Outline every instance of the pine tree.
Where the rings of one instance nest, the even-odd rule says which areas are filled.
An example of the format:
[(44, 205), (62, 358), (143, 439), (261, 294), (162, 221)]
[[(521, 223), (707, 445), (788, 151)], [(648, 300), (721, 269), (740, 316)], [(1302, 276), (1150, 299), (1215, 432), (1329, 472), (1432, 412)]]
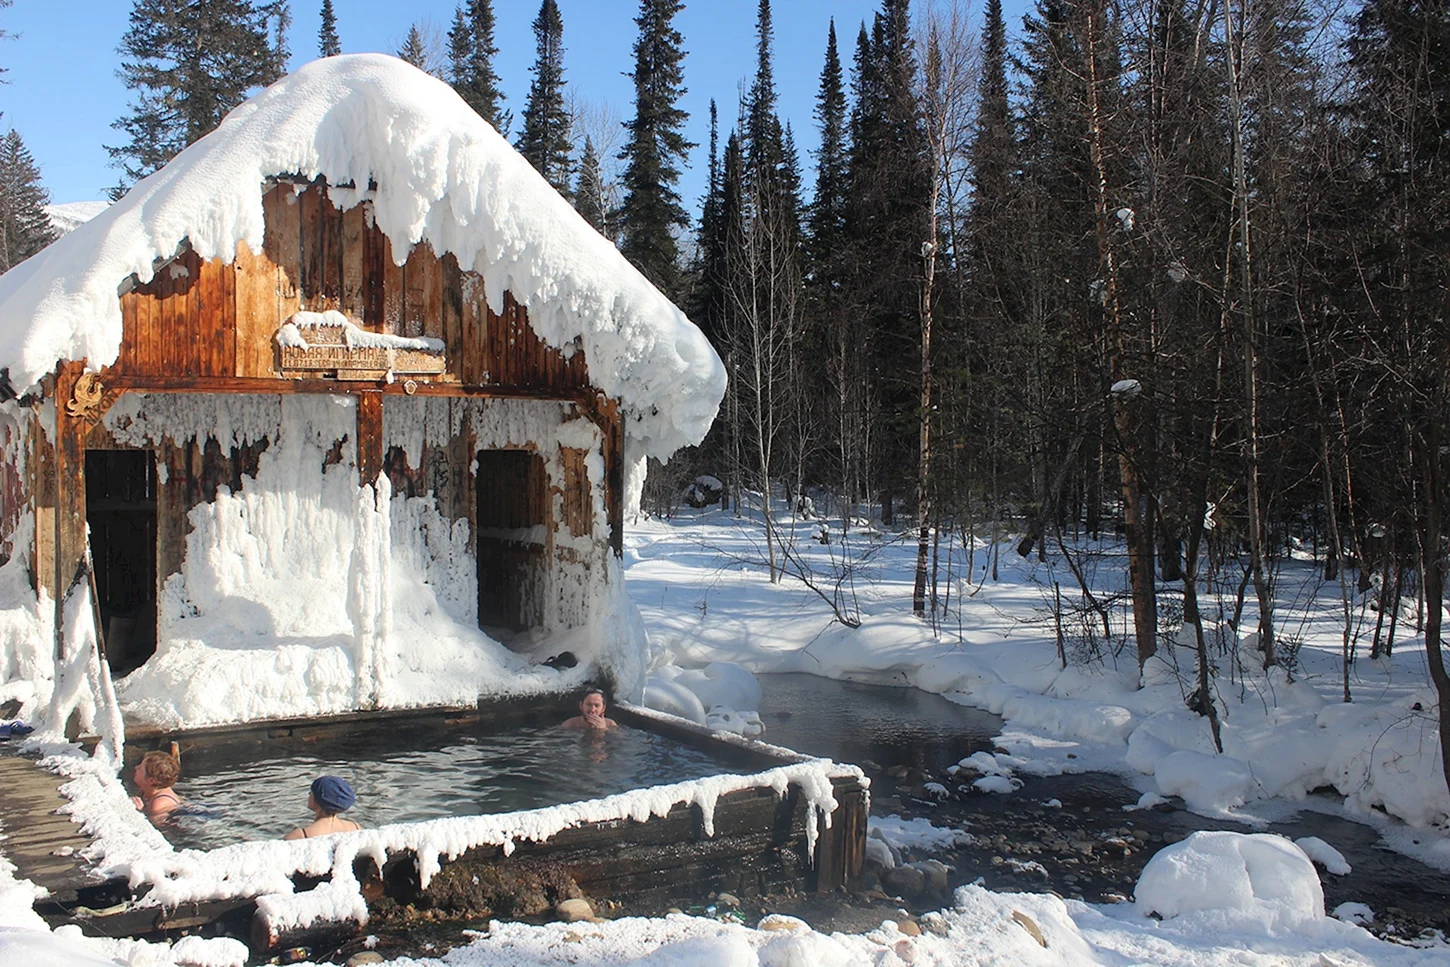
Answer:
[(341, 53), (341, 47), (332, 0), (323, 0), (320, 14), (321, 22), (319, 30), (319, 52), (322, 57), (334, 56)]
[(456, 8), (454, 21), (448, 35), (450, 60), (450, 82), (459, 95), (482, 117), (506, 136), (512, 120), (511, 114), (502, 110), (503, 98), (499, 85), (500, 79), (492, 67), (498, 50), (494, 42), (495, 17), (491, 0), (467, 0), (466, 5)]
[(226, 113), (243, 101), (250, 91), (279, 79), (286, 63), (285, 29), (289, 19), (286, 2), (257, 3), (250, 0), (211, 0), (201, 3), (172, 0), (135, 0), (127, 31), (121, 42), (122, 65), (119, 73), (126, 86), (137, 93), (130, 114), (111, 125), (128, 136), (125, 144), (107, 148), (113, 165), (123, 169), (122, 185), (114, 190), (118, 196), (126, 186), (160, 168), (180, 150), (214, 129)]
[(593, 144), (592, 138), (586, 135), (585, 142), (581, 154), (578, 177), (573, 192), (573, 202), (576, 209), (590, 225), (606, 237), (610, 237), (608, 220), (608, 207), (599, 159)]
[(532, 25), (536, 42), (536, 56), (531, 72), (534, 76), (523, 113), (523, 124), (517, 146), (521, 154), (562, 194), (568, 195), (570, 174), (570, 117), (564, 102), (562, 22), (556, 0), (542, 0), (539, 12)]
[(0, 272), (4, 272), (42, 249), (57, 237), (44, 207), (49, 201), (49, 194), (41, 185), (39, 170), (19, 134), (12, 128), (0, 141)]
[(428, 52), (419, 27), (416, 23), (411, 26), (404, 43), (397, 53), (399, 58), (413, 66), (425, 71), (429, 70), (428, 59)]
[(625, 194), (620, 211), (621, 251), (653, 282), (668, 294), (677, 294), (680, 280), (679, 253), (674, 231), (688, 226), (688, 218), (676, 188), (689, 149), (694, 146), (682, 133), (687, 114), (676, 105), (685, 92), (683, 84), (681, 36), (673, 25), (673, 18), (684, 6), (677, 0), (641, 0), (639, 16), (635, 20), (640, 32), (634, 47), (635, 67), (630, 75), (635, 87), (635, 115), (626, 125), (628, 140), (619, 157), (626, 162), (623, 180)]

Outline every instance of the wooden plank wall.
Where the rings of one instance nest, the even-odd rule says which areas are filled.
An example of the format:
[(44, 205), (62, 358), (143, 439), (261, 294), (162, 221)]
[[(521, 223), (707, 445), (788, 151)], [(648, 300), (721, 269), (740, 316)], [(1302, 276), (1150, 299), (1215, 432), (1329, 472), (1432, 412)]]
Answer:
[(189, 249), (161, 268), (150, 282), (121, 297), (123, 331), (120, 355), (110, 371), (127, 375), (206, 376), (228, 377), (236, 374), (236, 272), (218, 260), (204, 261)]
[(16, 422), (0, 427), (0, 454), (13, 454), (21, 459), (0, 459), (0, 563), (7, 562), (14, 551), (12, 547), (13, 537), (23, 512), (28, 508), (29, 498), (27, 482), (19, 470), (29, 445), (29, 430), (27, 424)]
[(367, 203), (342, 212), (328, 199), (324, 187), (277, 184), (264, 193), (265, 235), (261, 253), (241, 245), (232, 264), (202, 260), (188, 249), (160, 268), (152, 280), (122, 295), (123, 335), (120, 357), (109, 371), (131, 377), (195, 378), (218, 377), (275, 378), (275, 332), (297, 310), (338, 310), (369, 331), (412, 337), (427, 336), (443, 340), (449, 371), (435, 381), (557, 399), (575, 397), (590, 386), (584, 352), (576, 347), (569, 357), (539, 340), (528, 325), (527, 311), (506, 294), (501, 315), (489, 310), (482, 277), (462, 270), (451, 253), (439, 258), (425, 242), (415, 246), (402, 266), (395, 265), (389, 239), (372, 223)]
[[(57, 596), (55, 581), (55, 529), (57, 509), (57, 489), (55, 448), (38, 419), (32, 422), (27, 460), (30, 488), (29, 499), (33, 502), (35, 517), (34, 552), (32, 556), (32, 571), (38, 590), (45, 590), (54, 600)], [(49, 391), (54, 390), (54, 377), (48, 377)]]
[(593, 513), (590, 484), (586, 467), (586, 463), (589, 452), (581, 449), (562, 447), (559, 452), (563, 473), (562, 485), (558, 488), (562, 501), (562, 523), (574, 537), (588, 536), (592, 533)]

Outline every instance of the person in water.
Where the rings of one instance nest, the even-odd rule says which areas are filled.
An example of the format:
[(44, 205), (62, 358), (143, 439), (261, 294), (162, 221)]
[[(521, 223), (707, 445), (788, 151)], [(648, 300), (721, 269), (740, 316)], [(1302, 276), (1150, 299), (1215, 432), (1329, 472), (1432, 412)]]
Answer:
[(567, 728), (602, 732), (618, 728), (618, 723), (605, 716), (606, 703), (603, 691), (599, 689), (590, 689), (585, 693), (578, 706), (580, 714), (565, 721), (562, 726)]
[(151, 751), (144, 755), (134, 770), (133, 780), (141, 794), (132, 798), (132, 804), (154, 823), (165, 822), (171, 814), (182, 805), (182, 800), (172, 787), (179, 777), (179, 763), (175, 757), (163, 751)]
[(310, 787), (308, 807), (314, 813), (314, 821), (306, 827), (299, 827), (286, 834), (283, 840), (294, 840), (359, 830), (360, 824), (339, 815), (355, 805), (356, 795), (350, 784), (339, 776), (323, 775), (314, 780)]

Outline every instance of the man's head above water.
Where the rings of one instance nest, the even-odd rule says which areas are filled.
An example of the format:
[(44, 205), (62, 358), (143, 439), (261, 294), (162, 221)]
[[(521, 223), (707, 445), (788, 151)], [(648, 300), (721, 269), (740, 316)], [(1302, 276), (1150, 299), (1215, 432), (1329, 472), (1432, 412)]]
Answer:
[(579, 702), (579, 715), (569, 719), (563, 725), (569, 728), (597, 730), (603, 731), (616, 728), (618, 724), (605, 716), (607, 704), (604, 692), (597, 688), (591, 688), (584, 693)]

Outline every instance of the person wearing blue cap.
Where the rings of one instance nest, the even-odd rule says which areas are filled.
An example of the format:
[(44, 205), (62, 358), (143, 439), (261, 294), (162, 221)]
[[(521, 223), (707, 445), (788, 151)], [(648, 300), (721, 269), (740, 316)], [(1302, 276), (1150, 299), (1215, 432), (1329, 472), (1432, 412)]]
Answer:
[(351, 785), (343, 778), (331, 775), (317, 777), (311, 784), (307, 807), (313, 811), (314, 821), (307, 826), (295, 829), (285, 835), (283, 840), (293, 840), (359, 830), (360, 825), (339, 815), (356, 804), (356, 795)]

